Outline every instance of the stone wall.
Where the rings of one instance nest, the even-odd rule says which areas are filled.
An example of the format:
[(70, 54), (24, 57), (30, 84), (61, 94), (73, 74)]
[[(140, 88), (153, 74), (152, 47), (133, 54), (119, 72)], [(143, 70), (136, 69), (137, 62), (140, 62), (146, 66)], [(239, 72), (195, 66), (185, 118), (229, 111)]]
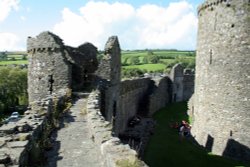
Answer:
[(142, 161), (138, 159), (138, 156), (135, 150), (131, 149), (129, 145), (127, 144), (122, 144), (119, 138), (115, 137), (112, 136), (112, 123), (104, 120), (106, 119), (102, 116), (100, 108), (101, 108), (100, 104), (101, 94), (99, 91), (95, 91), (90, 94), (88, 98), (87, 109), (88, 115), (87, 113), (90, 130), (92, 133), (92, 137), (95, 142), (100, 148), (101, 153), (108, 167), (118, 167), (129, 166), (146, 167), (147, 165)]
[(96, 74), (99, 78), (100, 79), (104, 80), (109, 81), (111, 85), (116, 85), (120, 83), (121, 67), (121, 51), (119, 42), (117, 36), (110, 36), (108, 40), (105, 45), (104, 51), (104, 55), (100, 63), (97, 71)]
[(171, 76), (169, 76), (172, 82), (171, 93), (172, 99), (171, 97), (171, 102), (176, 102), (187, 101), (192, 95), (194, 91), (194, 73), (192, 70), (188, 69), (184, 69), (182, 65), (180, 64), (176, 64), (171, 70), (170, 75)]
[(182, 101), (188, 101), (191, 97), (194, 92), (194, 87), (195, 77), (194, 72), (189, 69), (184, 69), (183, 85), (183, 97)]
[(23, 118), (16, 122), (11, 122), (0, 127), (0, 165), (11, 166), (29, 167), (38, 166), (44, 165), (43, 153), (44, 149), (50, 148), (50, 143), (49, 138), (50, 132), (58, 126), (57, 120), (61, 112), (67, 107), (68, 103), (68, 99), (67, 92), (61, 92), (57, 95), (49, 96), (41, 101), (37, 101), (31, 104), (31, 109), (25, 112), (25, 114)]
[(129, 80), (122, 81), (120, 88), (121, 88), (119, 102), (118, 110), (116, 120), (115, 133), (118, 135), (126, 130), (128, 123), (133, 117), (138, 115), (143, 117), (147, 117), (152, 115), (158, 110), (166, 106), (170, 102), (171, 86), (171, 82), (168, 77), (164, 77), (157, 80), (153, 80), (149, 78), (145, 78)]
[(172, 96), (171, 87), (171, 81), (168, 77), (164, 77), (159, 80), (155, 80), (155, 86), (154, 90), (151, 95), (150, 93), (149, 102), (149, 108), (148, 115), (151, 116), (157, 111), (162, 108), (167, 106), (167, 104), (169, 104), (171, 100), (171, 94)]
[(170, 77), (172, 81), (172, 102), (178, 102), (183, 101), (183, 71), (184, 69), (181, 64), (177, 64), (171, 69), (170, 76)]
[(119, 106), (118, 101), (119, 101), (120, 89), (121, 58), (121, 52), (118, 37), (114, 36), (113, 36), (108, 39), (108, 40), (105, 46), (104, 53), (105, 51), (104, 56), (99, 65), (98, 69), (96, 73), (97, 79), (98, 84), (97, 82), (98, 87), (101, 91), (102, 100), (101, 103), (101, 111), (104, 116), (106, 120), (111, 121), (115, 120), (116, 115), (118, 106)]
[(250, 108), (250, 30), (250, 9), (249, 0), (208, 0), (200, 6), (198, 10), (199, 20), (198, 38), (196, 64), (195, 92), (194, 101), (194, 122), (192, 132), (195, 138), (198, 142), (209, 150), (216, 154), (243, 160), (250, 161)]
[(144, 113), (147, 113), (148, 109), (149, 101), (149, 89), (154, 85), (153, 81), (148, 78), (144, 78), (142, 79), (132, 80), (128, 80), (122, 81), (121, 86), (121, 90), (120, 94), (118, 110), (116, 120), (115, 133), (118, 135), (122, 132), (127, 128), (128, 122), (133, 116)]
[(72, 90), (77, 91), (81, 91), (87, 87), (89, 87), (94, 84), (95, 76), (94, 74), (98, 67), (97, 54), (98, 53), (97, 48), (92, 44), (87, 42), (83, 44), (76, 48), (68, 46), (65, 47), (71, 59), (72, 61), (73, 59), (72, 66)]

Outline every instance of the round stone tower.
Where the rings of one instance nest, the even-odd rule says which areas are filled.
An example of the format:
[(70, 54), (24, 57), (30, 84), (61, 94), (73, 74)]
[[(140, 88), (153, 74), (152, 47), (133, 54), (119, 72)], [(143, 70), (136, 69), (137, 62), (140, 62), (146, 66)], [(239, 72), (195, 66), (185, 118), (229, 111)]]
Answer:
[(198, 8), (199, 24), (197, 50), (196, 67), (195, 94), (194, 105), (192, 109), (194, 114), (194, 119), (192, 133), (197, 142), (216, 154), (243, 160), (250, 161), (250, 0), (207, 0)]

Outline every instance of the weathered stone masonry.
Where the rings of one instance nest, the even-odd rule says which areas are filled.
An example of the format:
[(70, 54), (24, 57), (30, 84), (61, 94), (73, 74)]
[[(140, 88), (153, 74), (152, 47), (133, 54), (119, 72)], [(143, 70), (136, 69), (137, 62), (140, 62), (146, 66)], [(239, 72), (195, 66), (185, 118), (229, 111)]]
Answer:
[[(72, 91), (82, 91), (91, 86), (96, 86), (96, 91), (92, 92), (88, 100), (87, 108), (89, 123), (89, 128), (92, 133), (93, 139), (100, 148), (106, 164), (110, 167), (115, 167), (124, 164), (146, 166), (143, 162), (138, 159), (138, 153), (127, 145), (122, 144), (118, 136), (126, 134), (129, 120), (135, 116), (150, 116), (159, 109), (171, 102), (173, 92), (172, 87), (176, 85), (174, 73), (172, 77), (166, 77), (155, 80), (148, 78), (142, 78), (138, 79), (121, 81), (120, 75), (121, 65), (121, 51), (117, 36), (110, 37), (105, 47), (105, 55), (98, 67), (97, 62), (97, 48), (90, 43), (86, 43), (76, 48), (65, 46), (60, 38), (50, 32), (43, 32), (34, 38), (28, 37), (28, 47), (29, 62), (28, 81), (29, 103), (31, 109), (27, 111), (25, 117), (12, 125), (5, 125), (0, 128), (0, 132), (2, 132), (0, 155), (0, 164), (26, 166), (31, 166), (35, 164), (42, 165), (39, 161), (43, 155), (44, 148), (50, 147), (49, 136), (51, 131), (57, 127), (58, 119), (60, 115), (70, 104), (68, 100)], [(140, 144), (143, 148), (146, 145), (153, 126), (152, 122), (146, 117), (141, 126), (147, 125), (143, 128), (139, 127), (139, 135), (136, 131), (135, 137), (140, 137)], [(182, 75), (182, 79), (178, 80), (178, 84), (182, 84), (183, 90), (177, 88), (174, 90), (180, 93), (178, 102), (191, 96), (192, 90), (184, 95), (185, 86), (192, 86), (192, 80), (186, 81), (184, 72), (180, 65), (178, 65), (182, 70), (177, 71)], [(140, 154), (142, 154), (144, 149), (140, 148)]]
[[(104, 58), (98, 68), (96, 56), (98, 50), (90, 43), (84, 44), (76, 48), (65, 46), (59, 37), (49, 32), (43, 32), (35, 38), (28, 38), (29, 68), (29, 98), (30, 104), (40, 104), (37, 110), (31, 112), (32, 116), (27, 116), (31, 121), (24, 122), (25, 125), (19, 125), (13, 128), (1, 129), (1, 132), (6, 133), (19, 131), (23, 134), (25, 127), (31, 127), (34, 131), (28, 131), (29, 140), (25, 138), (24, 142), (15, 142), (20, 138), (6, 135), (1, 144), (3, 149), (10, 148), (11, 152), (6, 154), (1, 153), (1, 164), (17, 165), (24, 166), (31, 162), (32, 149), (41, 148), (37, 141), (45, 141), (41, 132), (42, 127), (56, 123), (54, 109), (53, 100), (45, 100), (47, 96), (54, 97), (59, 93), (66, 94), (71, 91), (80, 91), (93, 83), (95, 76), (97, 79), (97, 92), (89, 99), (88, 108), (90, 123), (90, 127), (93, 131), (93, 137), (100, 148), (109, 166), (118, 166), (121, 157), (126, 157), (125, 161), (131, 164), (138, 163), (143, 166), (142, 162), (138, 161), (136, 152), (121, 144), (119, 139), (113, 136), (118, 136), (126, 130), (130, 118), (138, 114), (146, 116), (151, 115), (158, 109), (165, 106), (171, 102), (188, 100), (193, 91), (193, 73), (183, 69), (180, 65), (176, 65), (172, 71), (170, 76), (157, 81), (150, 79), (140, 79), (121, 82), (120, 77), (120, 46), (117, 37), (110, 37), (106, 45)], [(192, 132), (196, 141), (214, 153), (248, 161), (250, 157), (250, 75), (250, 36), (250, 22), (249, 15), (250, 9), (249, 0), (208, 0), (198, 8), (199, 22), (195, 88), (195, 93), (190, 104), (190, 112), (194, 118)], [(38, 115), (38, 120), (32, 118)], [(44, 113), (44, 117), (38, 113)]]
[(52, 130), (58, 127), (58, 119), (60, 114), (66, 109), (68, 104), (69, 104), (67, 92), (58, 92), (58, 95), (49, 96), (39, 101), (33, 102), (30, 110), (26, 111), (24, 117), (16, 123), (11, 123), (4, 125), (0, 128), (0, 144), (0, 166), (2, 165), (10, 167), (13, 166), (26, 167), (31, 166), (39, 166), (44, 165), (45, 161), (43, 158), (43, 154), (44, 150), (50, 147), (50, 143), (49, 136)]
[(194, 72), (189, 69), (184, 69), (181, 64), (176, 64), (172, 69), (170, 73), (170, 78), (172, 82), (172, 85), (170, 93), (172, 97), (171, 100), (173, 102), (177, 102), (186, 101), (190, 98), (194, 91)]
[[(154, 124), (152, 120), (143, 118), (153, 115), (156, 111), (165, 106), (172, 101), (172, 95), (174, 91), (179, 92), (178, 98), (173, 102), (186, 100), (193, 94), (194, 74), (190, 72), (185, 72), (182, 66), (178, 65), (174, 67), (171, 77), (162, 77), (157, 79), (145, 78), (141, 78), (137, 79), (120, 81), (120, 72), (121, 66), (120, 55), (121, 57), (119, 41), (117, 37), (110, 37), (106, 45), (104, 57), (101, 62), (96, 73), (98, 83), (97, 84), (98, 89), (100, 92), (100, 112), (105, 120), (111, 123), (112, 127), (112, 135), (121, 138), (124, 143), (128, 143), (137, 150), (141, 156), (152, 131)], [(128, 127), (129, 122), (136, 116), (141, 116), (143, 119), (137, 127), (131, 128)], [(176, 86), (177, 84), (181, 84), (182, 88)], [(133, 140), (132, 144), (128, 142)], [(175, 85), (175, 90), (172, 89)], [(179, 77), (176, 71), (178, 71)]]
[(208, 0), (198, 8), (199, 21), (196, 67), (195, 90), (193, 105), (190, 104), (190, 113), (193, 113), (194, 121), (192, 131), (195, 138), (198, 142), (209, 150), (216, 154), (243, 160), (250, 161), (250, 74), (250, 2), (247, 0)]
[(34, 38), (29, 37), (27, 43), (27, 47), (29, 59), (28, 82), (29, 102), (40, 100), (51, 94), (56, 92), (62, 89), (66, 90), (69, 89), (76, 91), (83, 89), (87, 83), (90, 84), (94, 78), (93, 74), (97, 67), (97, 48), (90, 43), (86, 43), (76, 48), (65, 46), (60, 38), (54, 34), (50, 32), (43, 32)]

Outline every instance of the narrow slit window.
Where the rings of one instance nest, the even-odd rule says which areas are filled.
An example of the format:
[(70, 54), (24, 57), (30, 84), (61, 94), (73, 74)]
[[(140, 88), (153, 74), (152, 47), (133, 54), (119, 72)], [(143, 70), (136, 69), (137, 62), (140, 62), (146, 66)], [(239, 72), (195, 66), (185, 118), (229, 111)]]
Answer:
[(54, 82), (53, 75), (49, 75), (48, 77), (49, 87), (49, 91), (51, 95), (53, 91), (53, 84)]
[(212, 58), (213, 54), (212, 49), (210, 49), (210, 53), (209, 64), (212, 64)]

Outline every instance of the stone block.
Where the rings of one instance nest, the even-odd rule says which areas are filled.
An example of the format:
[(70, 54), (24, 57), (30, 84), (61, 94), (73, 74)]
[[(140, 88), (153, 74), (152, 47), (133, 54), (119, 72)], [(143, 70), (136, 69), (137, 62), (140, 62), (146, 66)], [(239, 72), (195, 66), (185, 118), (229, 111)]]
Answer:
[(1, 152), (0, 153), (0, 164), (7, 164), (11, 162), (11, 159), (9, 155), (5, 153)]
[(32, 128), (29, 124), (25, 123), (23, 124), (18, 124), (17, 127), (18, 132), (24, 133), (28, 132), (32, 130)]
[(26, 141), (18, 141), (8, 142), (7, 145), (9, 148), (18, 148), (25, 147), (28, 143), (27, 139)]
[(14, 123), (9, 123), (7, 124), (6, 124), (0, 127), (0, 133), (9, 134), (13, 134), (17, 129), (17, 125)]

